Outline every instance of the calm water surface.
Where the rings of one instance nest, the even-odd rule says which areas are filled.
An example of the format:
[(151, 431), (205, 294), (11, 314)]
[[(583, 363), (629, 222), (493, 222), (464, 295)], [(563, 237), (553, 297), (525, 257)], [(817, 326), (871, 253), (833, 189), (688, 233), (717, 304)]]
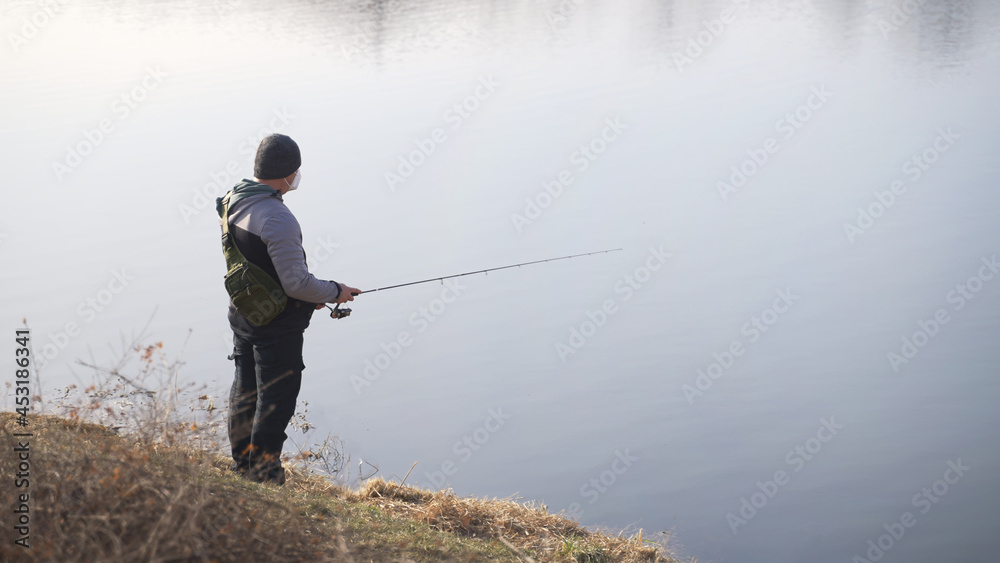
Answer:
[(209, 387), (222, 405), (233, 371), (214, 199), (251, 170), (252, 151), (261, 136), (275, 130), (293, 136), (303, 149), (303, 186), (285, 199), (301, 224), (311, 267), (317, 275), (367, 288), (552, 256), (621, 247), (619, 252), (362, 296), (349, 319), (334, 321), (318, 313), (306, 335), (304, 388), (314, 437), (336, 432), (352, 457), (391, 477), (420, 462), (407, 481), (472, 495), (534, 498), (589, 525), (671, 532), (674, 549), (705, 562), (994, 561), (997, 549), (1000, 454), (997, 449), (1000, 292), (999, 264), (1000, 6), (990, 1), (865, 2), (685, 1), (275, 3), (221, 0), (219, 2), (1, 2), (6, 43), (0, 62), (5, 188), (0, 220), (1, 312), (10, 331), (30, 319), (49, 392), (90, 376), (74, 360), (112, 361), (122, 338), (143, 328), (186, 362), (182, 376)]

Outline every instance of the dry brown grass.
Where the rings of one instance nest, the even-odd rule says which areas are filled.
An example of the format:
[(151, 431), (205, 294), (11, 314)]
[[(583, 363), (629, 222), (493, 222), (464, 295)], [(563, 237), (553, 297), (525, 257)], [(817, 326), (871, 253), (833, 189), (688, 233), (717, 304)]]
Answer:
[[(292, 561), (440, 561), (665, 562), (672, 561), (638, 538), (611, 537), (586, 531), (571, 521), (534, 506), (508, 500), (460, 498), (446, 492), (430, 492), (373, 478), (355, 492), (316, 475), (290, 469), (285, 487), (267, 486), (245, 481), (226, 471), (227, 459), (181, 443), (168, 444), (118, 434), (107, 427), (55, 416), (31, 416), (31, 546), (26, 550), (8, 541), (0, 543), (0, 561), (205, 562)], [(13, 413), (0, 412), (0, 449), (13, 452), (14, 433), (26, 430), (16, 425)], [(0, 455), (0, 475), (14, 474), (13, 455)], [(6, 505), (0, 512), (0, 526), (10, 531), (12, 512)]]
[[(460, 498), (449, 492), (431, 492), (374, 478), (355, 491), (331, 481), (347, 460), (335, 436), (306, 448), (286, 460), (287, 481), (284, 487), (252, 483), (228, 472), (224, 417), (203, 389), (179, 384), (178, 371), (183, 362), (165, 357), (162, 344), (143, 345), (141, 333), (132, 343), (123, 342), (120, 360), (108, 369), (84, 363), (99, 376), (85, 390), (70, 385), (48, 404), (62, 416), (30, 414), (28, 427), (17, 426), (15, 413), (0, 412), (0, 459), (0, 475), (7, 479), (15, 474), (14, 433), (30, 431), (31, 549), (25, 549), (9, 541), (0, 542), (0, 561), (201, 562), (465, 562), (482, 561), (595, 563), (600, 562), (674, 562), (659, 547), (643, 541), (641, 532), (632, 538), (591, 532), (541, 506), (504, 499)], [(11, 532), (15, 491), (7, 484), (0, 509), (0, 528)], [(302, 412), (295, 421), (304, 431), (310, 425)]]
[(495, 539), (502, 542), (516, 554), (525, 559), (531, 553), (545, 561), (611, 561), (628, 563), (663, 562), (674, 561), (665, 555), (659, 547), (644, 543), (641, 531), (633, 537), (612, 536), (590, 532), (563, 516), (551, 514), (542, 506), (520, 503), (510, 499), (493, 499), (461, 498), (447, 491), (432, 492), (375, 478), (368, 481), (352, 497), (362, 501), (372, 502), (390, 513), (426, 522), (435, 529), (475, 538)]
[[(335, 538), (296, 518), (292, 507), (261, 495), (247, 494), (247, 486), (235, 479), (211, 474), (203, 453), (174, 446), (136, 442), (117, 436), (106, 427), (48, 416), (30, 417), (31, 445), (31, 548), (26, 550), (7, 541), (0, 543), (0, 560), (7, 561), (293, 561), (348, 560), (339, 556)], [(0, 413), (2, 451), (13, 451), (13, 432), (24, 431), (15, 425), (12, 413)], [(12, 455), (0, 456), (0, 475), (12, 475), (14, 466)], [(9, 510), (4, 506), (3, 529), (10, 530)]]

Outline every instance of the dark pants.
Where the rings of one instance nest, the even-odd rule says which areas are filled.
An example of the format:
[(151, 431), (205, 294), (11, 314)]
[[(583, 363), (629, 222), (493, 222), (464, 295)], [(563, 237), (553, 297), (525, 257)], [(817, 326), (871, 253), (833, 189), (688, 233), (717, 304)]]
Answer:
[(305, 367), (302, 361), (303, 332), (299, 331), (278, 337), (251, 341), (234, 334), (235, 379), (230, 393), (229, 434), (233, 457), (239, 467), (252, 467), (277, 463), (280, 468), (280, 454), (286, 437), (285, 430), (294, 413), (301, 382), (301, 374)]

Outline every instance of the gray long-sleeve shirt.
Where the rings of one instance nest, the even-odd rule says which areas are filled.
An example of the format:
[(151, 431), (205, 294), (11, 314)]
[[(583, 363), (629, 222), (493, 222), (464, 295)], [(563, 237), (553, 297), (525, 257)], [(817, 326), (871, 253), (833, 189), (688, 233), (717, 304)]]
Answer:
[(340, 293), (340, 286), (334, 281), (320, 280), (309, 272), (305, 252), (302, 245), (302, 235), (299, 223), (283, 202), (280, 195), (270, 196), (261, 194), (250, 196), (239, 201), (230, 212), (230, 226), (242, 229), (252, 236), (259, 237), (266, 247), (280, 284), (288, 296), (310, 303), (326, 303), (335, 301)]
[[(233, 188), (229, 212), (229, 230), (232, 240), (246, 259), (260, 267), (281, 285), (288, 298), (285, 309), (266, 325), (256, 326), (230, 302), (228, 317), (234, 333), (248, 339), (268, 339), (303, 330), (308, 326), (316, 304), (335, 301), (340, 293), (340, 286), (335, 282), (318, 279), (309, 272), (305, 252), (302, 247), (302, 235), (298, 222), (282, 201), (280, 192), (256, 181), (244, 179)], [(216, 207), (220, 217), (223, 213), (222, 198), (218, 198)]]

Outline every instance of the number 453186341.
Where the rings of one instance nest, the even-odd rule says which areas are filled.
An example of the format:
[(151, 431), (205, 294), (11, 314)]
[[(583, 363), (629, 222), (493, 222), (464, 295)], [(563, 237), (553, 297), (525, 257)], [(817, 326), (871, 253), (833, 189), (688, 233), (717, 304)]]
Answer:
[(29, 372), (30, 361), (28, 344), (30, 339), (30, 332), (26, 330), (17, 330), (15, 339), (18, 346), (15, 350), (15, 364), (20, 368), (16, 370), (15, 402), (17, 406), (16, 411), (18, 415), (17, 423), (23, 426), (27, 425), (27, 416), (30, 405)]

